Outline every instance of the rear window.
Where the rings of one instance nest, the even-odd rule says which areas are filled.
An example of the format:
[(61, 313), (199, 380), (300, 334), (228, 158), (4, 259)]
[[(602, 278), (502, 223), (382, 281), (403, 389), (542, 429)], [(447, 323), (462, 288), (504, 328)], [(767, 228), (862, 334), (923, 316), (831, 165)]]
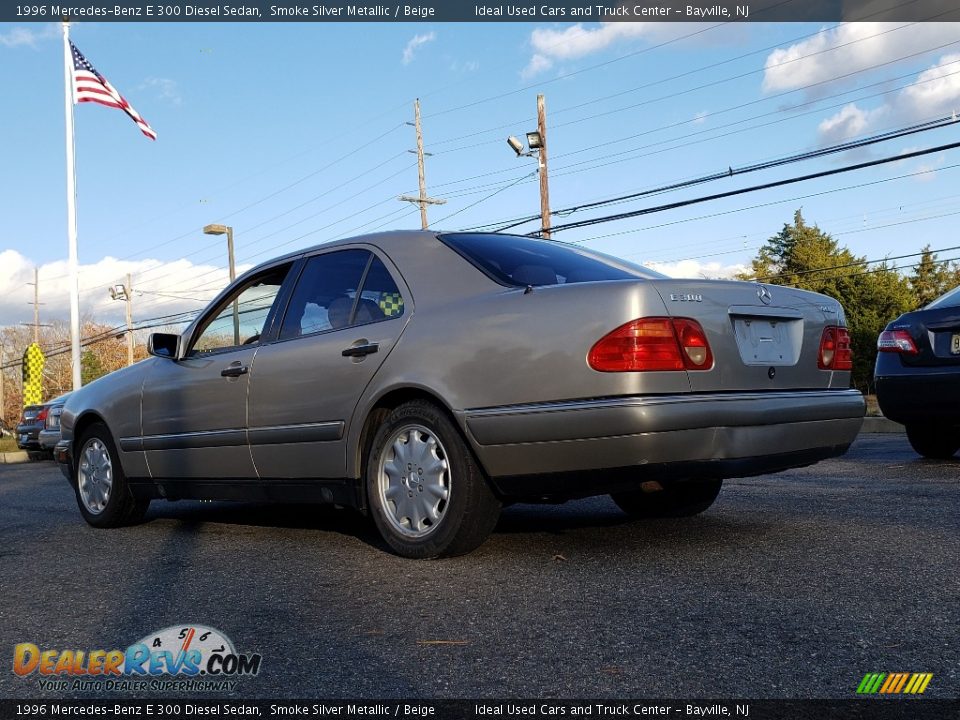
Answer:
[(960, 286), (959, 286), (936, 299), (926, 306), (927, 308), (954, 307), (960, 306)]
[(457, 252), (498, 283), (509, 286), (538, 286), (609, 280), (652, 279), (666, 277), (659, 273), (613, 257), (557, 242), (510, 235), (453, 233), (440, 235), (439, 239)]

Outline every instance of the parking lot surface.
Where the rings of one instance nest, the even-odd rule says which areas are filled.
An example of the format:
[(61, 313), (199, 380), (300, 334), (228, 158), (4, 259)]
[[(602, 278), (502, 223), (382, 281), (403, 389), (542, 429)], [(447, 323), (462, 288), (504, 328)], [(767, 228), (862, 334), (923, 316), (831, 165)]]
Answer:
[[(239, 680), (230, 697), (427, 698), (537, 697), (852, 698), (866, 672), (933, 672), (926, 697), (960, 697), (959, 462), (933, 462), (914, 455), (902, 435), (863, 435), (845, 457), (795, 471), (726, 482), (717, 503), (699, 518), (630, 522), (607, 497), (550, 506), (515, 505), (505, 510), (492, 538), (470, 556), (441, 561), (412, 562), (387, 554), (367, 520), (353, 512), (324, 507), (154, 501), (145, 524), (117, 530), (94, 530), (81, 520), (72, 491), (52, 462), (0, 466), (0, 649), (11, 654), (15, 643), (31, 642), (43, 649), (122, 649), (154, 631), (176, 624), (201, 624), (222, 630), (241, 651), (262, 654), (261, 673)], [(79, 693), (43, 691), (35, 675), (15, 677), (9, 654), (0, 678), (0, 698), (83, 697)]]

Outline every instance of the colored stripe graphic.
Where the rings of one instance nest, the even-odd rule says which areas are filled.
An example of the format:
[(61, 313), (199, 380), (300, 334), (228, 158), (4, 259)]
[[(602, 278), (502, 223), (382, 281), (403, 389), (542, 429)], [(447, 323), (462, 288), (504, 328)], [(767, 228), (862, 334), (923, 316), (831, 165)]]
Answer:
[(867, 673), (857, 690), (857, 694), (872, 694), (877, 692), (882, 682), (886, 677), (886, 673)]
[(857, 694), (923, 694), (933, 677), (933, 673), (867, 673), (864, 677), (856, 690)]

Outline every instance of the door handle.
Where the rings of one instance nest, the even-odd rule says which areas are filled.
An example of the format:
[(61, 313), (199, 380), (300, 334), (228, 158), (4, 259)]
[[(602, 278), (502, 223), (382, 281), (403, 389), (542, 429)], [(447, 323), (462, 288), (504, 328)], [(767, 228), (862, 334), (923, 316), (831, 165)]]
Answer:
[(245, 365), (241, 365), (237, 363), (229, 366), (221, 370), (221, 376), (226, 377), (238, 377), (248, 373), (249, 367)]
[(379, 347), (379, 343), (368, 343), (364, 344), (356, 345), (347, 348), (342, 351), (342, 356), (347, 357), (361, 357), (378, 352)]

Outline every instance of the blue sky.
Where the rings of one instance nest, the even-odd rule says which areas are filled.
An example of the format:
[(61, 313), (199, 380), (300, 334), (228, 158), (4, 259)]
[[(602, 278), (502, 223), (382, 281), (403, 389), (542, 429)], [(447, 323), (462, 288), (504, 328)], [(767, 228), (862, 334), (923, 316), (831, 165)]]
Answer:
[[(514, 157), (504, 138), (536, 128), (536, 93), (547, 96), (552, 208), (564, 208), (830, 145), (960, 111), (960, 27), (953, 24), (729, 24), (352, 24), (80, 23), (70, 29), (73, 41), (159, 133), (157, 142), (148, 141), (121, 111), (87, 103), (75, 108), (82, 312), (104, 322), (122, 322), (122, 304), (110, 302), (106, 287), (133, 273), (136, 320), (197, 308), (227, 282), (224, 239), (201, 234), (204, 223), (232, 224), (241, 268), (297, 248), (378, 229), (419, 227), (419, 211), (395, 197), (417, 191), (412, 99), (421, 97), (429, 194), (448, 203), (429, 210), (432, 227), (457, 230), (534, 214), (539, 210), (535, 160)], [(557, 234), (559, 238), (648, 263), (672, 274), (722, 276), (749, 262), (759, 245), (791, 219), (796, 208), (858, 254), (874, 258), (954, 246), (960, 207), (956, 168), (960, 152), (954, 150), (824, 179)], [(6, 75), (8, 104), (0, 115), (3, 150), (0, 183), (4, 221), (0, 230), (0, 325), (31, 319), (33, 266), (39, 266), (45, 318), (67, 318), (63, 81), (60, 26), (0, 24), (0, 63), (18, 70)], [(879, 145), (553, 220), (555, 224), (728, 190), (956, 141), (960, 124)]]

